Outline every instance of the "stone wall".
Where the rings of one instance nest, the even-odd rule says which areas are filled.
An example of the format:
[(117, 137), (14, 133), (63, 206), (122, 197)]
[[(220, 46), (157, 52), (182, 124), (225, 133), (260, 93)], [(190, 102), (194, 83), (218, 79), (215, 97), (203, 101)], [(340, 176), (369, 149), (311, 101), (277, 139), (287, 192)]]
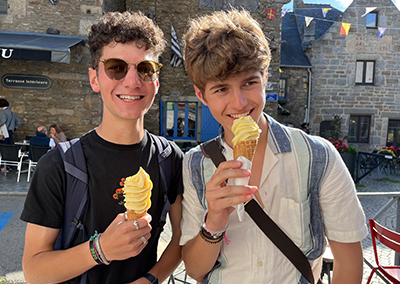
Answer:
[[(14, 140), (24, 139), (26, 135), (34, 135), (37, 127), (41, 125), (49, 126), (54, 123), (65, 129), (66, 138), (78, 137), (97, 126), (100, 122), (102, 105), (100, 95), (93, 92), (89, 84), (88, 69), (90, 65), (90, 53), (83, 43), (78, 45), (71, 47), (71, 60), (70, 64), (48, 62), (34, 62), (18, 60), (9, 60), (0, 58), (0, 77), (9, 74), (41, 75), (49, 77), (52, 84), (50, 88), (46, 90), (16, 89), (10, 88), (0, 85), (0, 97), (8, 100), (11, 108), (18, 117), (22, 123), (13, 137)], [(82, 36), (87, 36), (87, 27), (93, 22), (97, 22), (102, 12), (101, 0), (83, 1), (58, 1), (57, 5), (53, 5), (47, 0), (34, 1), (26, 0), (14, 0), (9, 2), (10, 7), (7, 15), (0, 15), (0, 29), (7, 31), (46, 33), (47, 28), (59, 29), (61, 35)]]
[[(312, 86), (311, 124), (313, 134), (319, 134), (319, 124), (325, 120), (332, 120), (332, 116), (336, 114), (342, 116), (342, 132), (345, 137), (348, 133), (350, 115), (371, 115), (370, 140), (368, 144), (351, 144), (361, 151), (369, 151), (375, 149), (379, 149), (386, 144), (388, 124), (388, 119), (400, 119), (400, 94), (398, 90), (400, 70), (400, 39), (399, 35), (400, 25), (399, 19), (400, 15), (398, 10), (390, 0), (355, 0), (343, 14), (342, 22), (351, 23), (351, 27), (348, 36), (340, 35), (341, 22), (334, 23), (328, 32), (319, 41), (312, 41), (311, 48), (306, 51), (313, 65)], [(375, 60), (375, 78), (374, 85), (355, 85), (356, 60)], [(377, 37), (378, 33), (377, 29), (366, 29), (366, 18), (361, 16), (365, 13), (365, 7), (378, 7), (378, 26), (388, 28), (382, 39)]]

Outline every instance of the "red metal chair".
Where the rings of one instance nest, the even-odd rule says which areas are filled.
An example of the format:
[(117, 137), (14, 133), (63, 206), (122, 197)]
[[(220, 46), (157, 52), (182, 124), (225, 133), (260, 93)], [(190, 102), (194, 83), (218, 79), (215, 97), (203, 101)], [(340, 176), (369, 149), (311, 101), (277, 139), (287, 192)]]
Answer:
[(377, 239), (380, 243), (393, 250), (400, 253), (400, 233), (390, 230), (384, 227), (376, 222), (371, 218), (369, 221), (375, 259), (377, 266), (373, 268), (366, 284), (369, 284), (372, 278), (373, 274), (377, 271), (381, 272), (387, 279), (396, 284), (400, 284), (400, 266), (384, 266), (379, 263), (378, 254), (376, 244)]

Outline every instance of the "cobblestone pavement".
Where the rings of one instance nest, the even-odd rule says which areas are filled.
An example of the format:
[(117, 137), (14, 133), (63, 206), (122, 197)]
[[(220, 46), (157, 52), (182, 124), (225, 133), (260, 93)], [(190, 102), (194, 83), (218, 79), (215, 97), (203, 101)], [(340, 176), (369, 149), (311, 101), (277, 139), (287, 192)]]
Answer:
[[(386, 175), (381, 175), (382, 179), (378, 180), (375, 172), (370, 175), (362, 179), (357, 187), (357, 192), (400, 192), (400, 174), (393, 173)], [(0, 172), (0, 195), (13, 196), (25, 196), (28, 189), (29, 183), (26, 183), (26, 174), (21, 175), (21, 179), (20, 183), (16, 183), (16, 174), (12, 171), (5, 176)], [(383, 207), (387, 204), (390, 199), (389, 197), (361, 197), (360, 200), (366, 216), (366, 220), (373, 217)], [(396, 225), (397, 207), (397, 201), (376, 220), (383, 225), (391, 229), (395, 230)], [(362, 241), (364, 257), (370, 264), (375, 265), (373, 250), (370, 236), (369, 235)], [(174, 273), (175, 283), (188, 283), (193, 284), (197, 282), (186, 276), (183, 263), (182, 263)], [(389, 250), (381, 249), (379, 253), (382, 264), (394, 264), (394, 253)], [(171, 234), (171, 229), (169, 224), (167, 224), (160, 240), (159, 252), (161, 253), (169, 241)], [(364, 263), (364, 271), (363, 284), (365, 284), (371, 271), (368, 265)], [(377, 284), (385, 284), (376, 274), (372, 279), (372, 283)], [(0, 283), (8, 283), (3, 281), (5, 275), (0, 275)], [(162, 283), (167, 284), (173, 283), (173, 280), (167, 280)], [(327, 284), (327, 278), (325, 275), (323, 282)], [(12, 282), (14, 280), (8, 277), (7, 280)], [(11, 271), (8, 276), (13, 274)]]

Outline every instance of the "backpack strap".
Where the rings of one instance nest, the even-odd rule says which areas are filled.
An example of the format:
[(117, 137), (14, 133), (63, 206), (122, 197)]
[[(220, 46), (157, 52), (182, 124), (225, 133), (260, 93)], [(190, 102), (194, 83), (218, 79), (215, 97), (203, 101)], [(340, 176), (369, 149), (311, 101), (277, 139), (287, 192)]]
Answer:
[(159, 166), (159, 171), (161, 179), (161, 185), (163, 192), (163, 200), (164, 200), (161, 218), (160, 217), (160, 222), (162, 222), (162, 227), (166, 222), (166, 217), (168, 212), (170, 208), (170, 203), (168, 197), (168, 192), (171, 182), (172, 167), (172, 163), (170, 154), (172, 153), (172, 148), (170, 144), (166, 138), (156, 135), (150, 134), (153, 140), (156, 144), (159, 154), (157, 155)]
[(58, 148), (63, 161), (66, 174), (66, 187), (64, 220), (64, 224), (56, 243), (55, 248), (58, 249), (67, 249), (71, 246), (79, 229), (83, 232), (83, 242), (88, 239), (84, 225), (82, 221), (88, 202), (88, 180), (85, 157), (84, 156), (81, 143), (79, 139), (75, 139), (70, 141), (59, 143), (57, 148)]
[[(310, 264), (307, 258), (297, 246), (279, 227), (264, 211), (256, 201), (253, 199), (244, 205), (246, 211), (256, 224), (275, 245), (303, 275), (309, 283), (315, 283)], [(201, 148), (205, 157), (211, 158), (216, 167), (222, 162), (226, 160), (220, 149), (221, 149), (219, 137), (218, 137), (201, 144)], [(318, 283), (321, 283), (319, 279)]]

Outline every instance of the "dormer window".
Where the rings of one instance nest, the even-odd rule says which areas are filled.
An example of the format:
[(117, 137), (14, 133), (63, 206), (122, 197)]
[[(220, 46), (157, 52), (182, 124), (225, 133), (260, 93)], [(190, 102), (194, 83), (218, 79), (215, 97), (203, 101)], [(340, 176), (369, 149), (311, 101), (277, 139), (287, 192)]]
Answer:
[(378, 12), (371, 12), (366, 15), (366, 27), (369, 28), (377, 28), (378, 26)]

